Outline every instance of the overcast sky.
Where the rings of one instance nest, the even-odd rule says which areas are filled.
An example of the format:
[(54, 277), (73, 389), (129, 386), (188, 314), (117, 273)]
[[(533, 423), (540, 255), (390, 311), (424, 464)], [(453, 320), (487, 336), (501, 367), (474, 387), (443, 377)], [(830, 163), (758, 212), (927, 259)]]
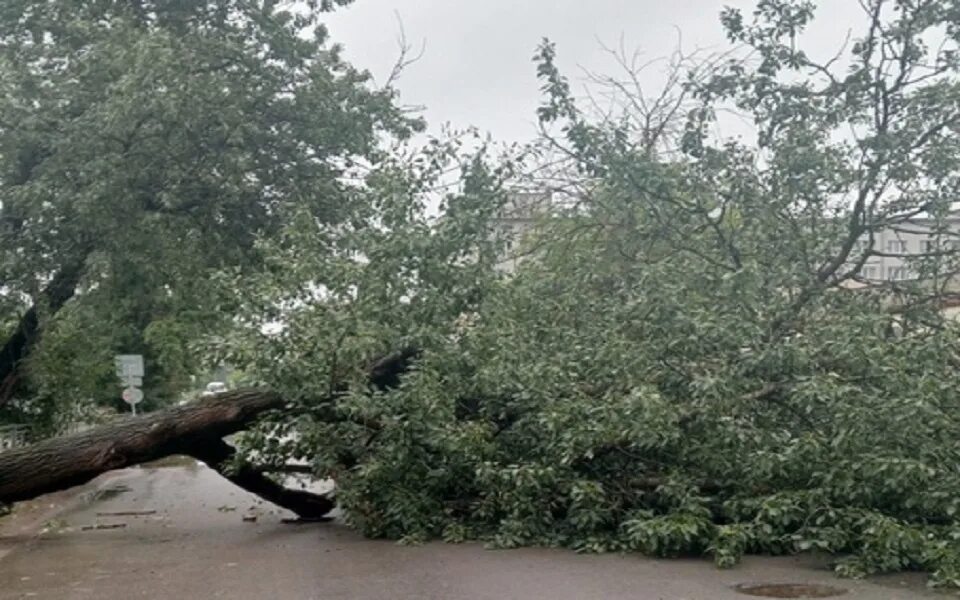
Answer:
[[(539, 41), (546, 36), (557, 44), (560, 65), (575, 84), (581, 79), (581, 69), (612, 73), (617, 67), (601, 45), (617, 46), (622, 38), (627, 49), (639, 49), (652, 58), (671, 53), (681, 31), (685, 50), (702, 47), (720, 50), (728, 48), (717, 15), (726, 4), (750, 9), (755, 3), (751, 0), (357, 0), (352, 6), (324, 18), (334, 41), (344, 44), (346, 57), (357, 66), (368, 69), (382, 82), (398, 56), (398, 14), (410, 45), (426, 44), (424, 56), (406, 71), (399, 83), (403, 103), (423, 106), (432, 131), (446, 121), (457, 127), (474, 125), (504, 141), (520, 141), (532, 138), (539, 91), (531, 58)], [(864, 21), (857, 0), (821, 0), (816, 24), (807, 37), (806, 46), (823, 55), (836, 53), (849, 29), (860, 30)], [(650, 71), (651, 85), (656, 86), (656, 72)]]

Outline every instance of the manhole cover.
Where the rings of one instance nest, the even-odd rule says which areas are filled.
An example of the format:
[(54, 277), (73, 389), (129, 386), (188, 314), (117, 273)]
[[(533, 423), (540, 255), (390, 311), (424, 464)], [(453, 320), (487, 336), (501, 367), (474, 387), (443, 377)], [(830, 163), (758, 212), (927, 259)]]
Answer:
[(746, 583), (734, 586), (734, 590), (747, 595), (774, 598), (824, 598), (844, 595), (847, 589), (818, 584), (770, 583)]

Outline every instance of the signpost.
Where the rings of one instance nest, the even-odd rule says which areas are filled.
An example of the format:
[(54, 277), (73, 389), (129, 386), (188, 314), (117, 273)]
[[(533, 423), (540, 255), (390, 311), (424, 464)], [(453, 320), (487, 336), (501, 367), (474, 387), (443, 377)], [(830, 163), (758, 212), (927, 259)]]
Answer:
[(123, 400), (132, 406), (134, 414), (136, 414), (136, 405), (143, 400), (143, 391), (136, 387), (131, 387), (124, 388), (122, 395)]
[(122, 379), (129, 377), (143, 377), (144, 373), (144, 364), (142, 355), (117, 355), (115, 358), (115, 363), (117, 375)]
[(143, 400), (143, 391), (138, 387), (142, 386), (144, 373), (144, 363), (142, 355), (117, 355), (115, 358), (116, 374), (125, 387), (122, 394), (123, 400), (131, 405), (133, 414), (136, 415), (136, 405)]

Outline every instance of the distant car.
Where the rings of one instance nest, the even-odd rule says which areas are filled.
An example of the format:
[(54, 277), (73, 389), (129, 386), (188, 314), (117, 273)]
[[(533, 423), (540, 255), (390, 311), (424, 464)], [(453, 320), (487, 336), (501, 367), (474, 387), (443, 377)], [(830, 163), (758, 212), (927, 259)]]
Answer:
[(208, 397), (228, 390), (227, 385), (223, 382), (211, 382), (206, 386), (205, 390), (201, 393), (201, 397)]

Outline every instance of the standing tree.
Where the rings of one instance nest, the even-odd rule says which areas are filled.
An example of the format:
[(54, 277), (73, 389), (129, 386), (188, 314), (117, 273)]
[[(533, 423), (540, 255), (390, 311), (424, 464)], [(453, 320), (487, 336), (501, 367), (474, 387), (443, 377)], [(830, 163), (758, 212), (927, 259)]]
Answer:
[(348, 193), (353, 168), (375, 160), (384, 134), (404, 137), (420, 126), (395, 105), (395, 92), (371, 87), (368, 76), (344, 63), (337, 47), (328, 45), (319, 14), (346, 0), (315, 2), (288, 11), (272, 1), (214, 0), (199, 2), (137, 1), (15, 0), (0, 6), (0, 307), (3, 311), (0, 347), (0, 406), (18, 398), (20, 407), (38, 411), (56, 388), (79, 397), (101, 395), (112, 384), (108, 357), (118, 349), (146, 352), (155, 368), (157, 389), (188, 374), (193, 362), (185, 358), (186, 342), (229, 321), (232, 292), (210, 276), (215, 271), (252, 269), (261, 262), (256, 240), (273, 235), (294, 213), (325, 222), (337, 222), (352, 199)]

